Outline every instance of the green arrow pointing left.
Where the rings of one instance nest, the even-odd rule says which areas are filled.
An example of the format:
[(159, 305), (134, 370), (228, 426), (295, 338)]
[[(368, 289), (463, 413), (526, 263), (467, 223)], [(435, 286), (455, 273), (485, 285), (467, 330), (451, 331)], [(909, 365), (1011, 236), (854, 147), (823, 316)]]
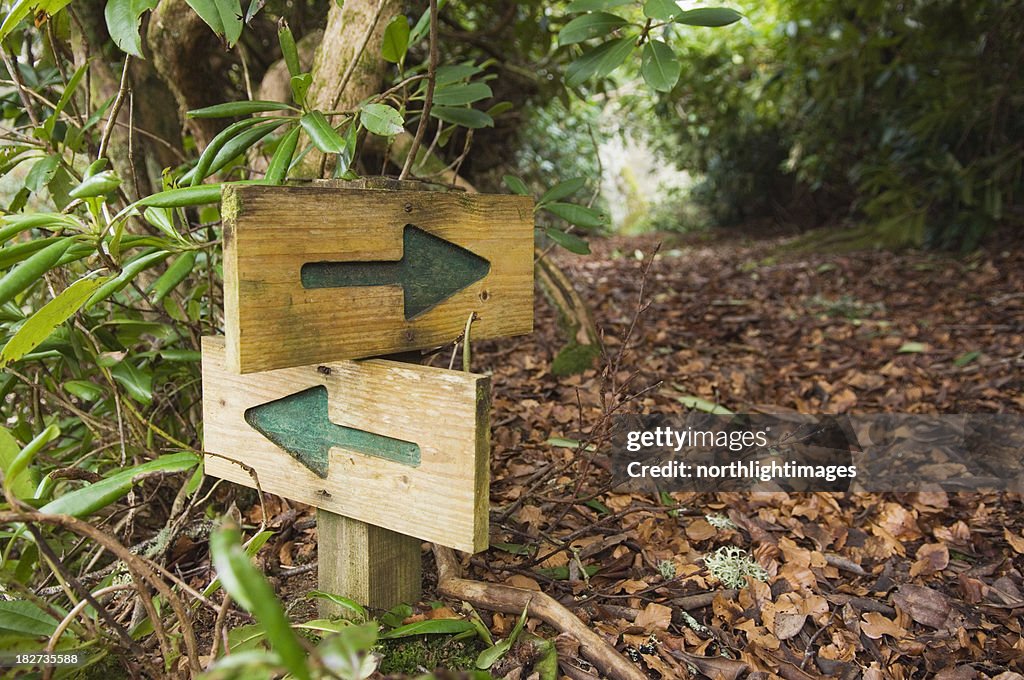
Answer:
[(246, 410), (244, 416), (248, 424), (320, 477), (327, 478), (330, 448), (339, 447), (367, 455), (391, 460), (415, 467), (420, 464), (421, 454), (418, 444), (332, 423), (329, 418), (327, 387), (317, 386)]

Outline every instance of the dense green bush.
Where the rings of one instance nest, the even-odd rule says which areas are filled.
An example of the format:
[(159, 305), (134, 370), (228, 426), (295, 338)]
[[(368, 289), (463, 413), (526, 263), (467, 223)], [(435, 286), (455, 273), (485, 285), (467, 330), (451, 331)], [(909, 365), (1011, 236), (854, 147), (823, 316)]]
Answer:
[(706, 40), (699, 36), (688, 39), (680, 83), (661, 103), (663, 114), (676, 116), (681, 163), (706, 174), (694, 197), (706, 203), (720, 222), (760, 215), (797, 216), (836, 223), (846, 214), (867, 222), (872, 241), (894, 246), (910, 244), (967, 248), (1020, 205), (1024, 127), (1020, 45), (1024, 35), (1024, 3), (993, 0), (916, 0), (900, 3), (835, 0), (788, 0), (749, 13), (745, 24)]
[(653, 140), (664, 156), (700, 177), (689, 197), (704, 207), (712, 224), (727, 225), (766, 215), (780, 215), (779, 210), (789, 205), (796, 190), (796, 179), (784, 172), (783, 164), (788, 155), (789, 140), (780, 108), (776, 103), (778, 65), (774, 62), (776, 41), (769, 23), (752, 13), (744, 23), (731, 27), (729, 31), (703, 31), (688, 38), (680, 47), (682, 70), (679, 85), (671, 92), (659, 97), (655, 111), (659, 116), (673, 121), (671, 139)]

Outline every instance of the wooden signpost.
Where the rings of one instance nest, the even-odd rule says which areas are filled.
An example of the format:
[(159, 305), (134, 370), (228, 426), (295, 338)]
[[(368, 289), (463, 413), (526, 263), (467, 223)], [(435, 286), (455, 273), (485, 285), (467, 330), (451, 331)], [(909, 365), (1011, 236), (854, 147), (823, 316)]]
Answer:
[(229, 368), (240, 373), (437, 347), (458, 338), (471, 312), (478, 314), (471, 333), (476, 340), (523, 334), (533, 330), (533, 215), (531, 199), (522, 196), (476, 195), (422, 191), (385, 191), (306, 187), (243, 186), (226, 189), (223, 208), (224, 230), (225, 326)]
[(226, 338), (203, 338), (204, 447), (207, 473), (295, 500), (318, 507), (319, 587), (381, 609), (418, 599), (420, 592), (420, 541), (429, 541), (471, 553), (486, 549), (488, 541), (490, 379), (486, 376), (379, 359), (353, 359), (449, 343), (458, 338), (474, 312), (473, 339), (525, 333), (532, 329), (532, 203), (521, 197), (303, 187), (251, 187), (232, 188), (224, 194)]

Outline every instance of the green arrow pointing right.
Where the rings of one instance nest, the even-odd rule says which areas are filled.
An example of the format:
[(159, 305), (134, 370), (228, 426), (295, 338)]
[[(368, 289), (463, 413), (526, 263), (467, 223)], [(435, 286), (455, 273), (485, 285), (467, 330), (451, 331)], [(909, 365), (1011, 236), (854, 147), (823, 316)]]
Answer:
[(401, 285), (404, 291), (404, 314), (406, 320), (411, 320), (486, 276), (490, 269), (490, 263), (485, 259), (460, 246), (436, 236), (414, 225), (406, 225), (403, 234), (403, 257), (397, 262), (314, 262), (302, 265), (300, 276), (304, 289), (319, 288)]

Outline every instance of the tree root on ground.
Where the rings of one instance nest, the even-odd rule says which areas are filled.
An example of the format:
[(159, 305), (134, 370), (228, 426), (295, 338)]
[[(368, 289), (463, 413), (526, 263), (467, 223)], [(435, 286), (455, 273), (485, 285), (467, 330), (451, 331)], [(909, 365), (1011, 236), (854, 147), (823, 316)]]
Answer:
[(602, 675), (617, 680), (647, 680), (646, 674), (622, 655), (566, 608), (551, 597), (540, 592), (500, 584), (463, 579), (459, 575), (459, 567), (453, 551), (449, 548), (435, 545), (434, 550), (438, 573), (438, 592), (444, 596), (468, 602), (474, 606), (509, 614), (518, 615), (526, 608), (529, 616), (541, 620), (561, 632), (567, 633), (579, 641), (582, 655), (599, 670)]

